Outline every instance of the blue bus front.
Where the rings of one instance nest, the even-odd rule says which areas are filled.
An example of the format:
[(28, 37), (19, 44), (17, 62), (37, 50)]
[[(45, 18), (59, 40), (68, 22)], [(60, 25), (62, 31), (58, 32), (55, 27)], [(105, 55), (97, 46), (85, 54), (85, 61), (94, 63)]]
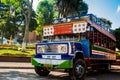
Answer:
[(41, 67), (52, 68), (57, 68), (61, 69), (64, 68), (64, 69), (68, 68), (72, 68), (72, 61), (73, 57), (71, 51), (72, 53), (71, 46), (70, 42), (47, 42), (45, 43), (41, 43), (36, 45), (36, 55), (35, 55), (33, 59), (32, 57), (32, 65)]

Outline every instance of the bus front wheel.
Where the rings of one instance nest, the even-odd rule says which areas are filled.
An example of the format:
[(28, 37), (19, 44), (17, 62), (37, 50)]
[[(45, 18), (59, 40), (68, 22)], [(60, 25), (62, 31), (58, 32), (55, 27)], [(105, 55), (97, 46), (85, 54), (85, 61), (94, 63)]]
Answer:
[(111, 67), (111, 64), (109, 63), (105, 65), (105, 69), (106, 71), (110, 71)]
[(46, 76), (51, 72), (49, 70), (41, 67), (35, 66), (35, 72), (40, 76)]
[(83, 80), (84, 78), (84, 77), (86, 70), (86, 66), (84, 60), (80, 59), (79, 59), (75, 60), (75, 62), (73, 63), (73, 67), (74, 68), (70, 69), (69, 74), (70, 76), (76, 78), (76, 80)]

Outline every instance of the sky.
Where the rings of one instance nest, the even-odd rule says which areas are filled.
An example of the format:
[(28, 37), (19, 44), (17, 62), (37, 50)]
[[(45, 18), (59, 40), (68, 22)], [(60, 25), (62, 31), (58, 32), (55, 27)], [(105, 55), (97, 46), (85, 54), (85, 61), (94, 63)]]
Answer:
[(33, 9), (36, 11), (37, 6), (39, 2), (40, 1), (42, 0), (33, 0)]
[(88, 5), (89, 8), (88, 13), (92, 13), (98, 17), (101, 17), (106, 18), (106, 19), (111, 21), (112, 23), (112, 29), (115, 29), (120, 27), (120, 0), (84, 0)]
[[(111, 21), (112, 23), (112, 29), (115, 29), (120, 27), (120, 0), (84, 0), (88, 5), (89, 10), (88, 8), (88, 14), (91, 13), (97, 16), (97, 17), (101, 17), (106, 18), (106, 19)], [(36, 10), (37, 5), (39, 1), (42, 1), (40, 0), (34, 0), (33, 7), (34, 10)]]

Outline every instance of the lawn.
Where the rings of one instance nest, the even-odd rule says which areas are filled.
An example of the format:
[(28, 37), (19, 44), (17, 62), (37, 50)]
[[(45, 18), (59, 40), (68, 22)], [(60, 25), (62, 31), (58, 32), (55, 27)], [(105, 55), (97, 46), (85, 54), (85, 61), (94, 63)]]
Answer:
[(117, 56), (120, 56), (120, 51), (116, 51)]
[(35, 47), (34, 46), (30, 47), (32, 46), (27, 47), (26, 51), (24, 52), (20, 50), (18, 50), (18, 46), (0, 46), (0, 56), (10, 56), (23, 57), (30, 57), (34, 56), (35, 52)]

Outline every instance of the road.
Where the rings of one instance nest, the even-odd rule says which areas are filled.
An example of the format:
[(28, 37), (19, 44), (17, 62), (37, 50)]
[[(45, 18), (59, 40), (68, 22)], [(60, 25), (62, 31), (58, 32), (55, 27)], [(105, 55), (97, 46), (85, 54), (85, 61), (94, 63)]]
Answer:
[[(39, 77), (34, 71), (34, 69), (2, 69), (1, 67), (0, 72), (0, 80), (69, 80), (69, 77), (67, 73), (52, 71), (49, 76), (45, 77)], [(112, 70), (110, 72), (98, 71), (89, 71), (86, 75), (85, 80), (120, 80), (120, 66), (112, 66)]]

